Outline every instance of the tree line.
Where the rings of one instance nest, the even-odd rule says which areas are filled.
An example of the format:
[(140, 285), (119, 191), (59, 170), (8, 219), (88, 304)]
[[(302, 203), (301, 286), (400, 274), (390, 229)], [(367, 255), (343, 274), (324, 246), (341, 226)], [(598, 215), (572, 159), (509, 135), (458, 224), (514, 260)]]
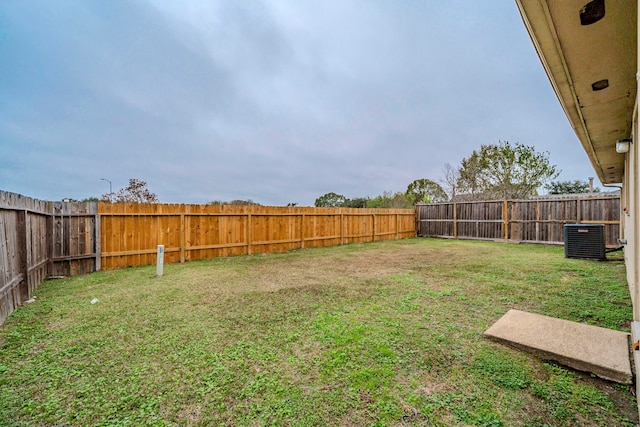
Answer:
[[(517, 142), (513, 144), (507, 141), (499, 141), (498, 144), (487, 144), (474, 151), (456, 167), (446, 163), (440, 183), (426, 178), (419, 179), (410, 183), (405, 192), (387, 192), (373, 198), (348, 198), (343, 195), (331, 192), (316, 199), (315, 206), (321, 207), (409, 208), (418, 203), (507, 199), (526, 199), (538, 195), (538, 189), (544, 188), (551, 194), (585, 193), (590, 191), (589, 184), (583, 181), (553, 181), (560, 173), (560, 169), (555, 165), (551, 164), (548, 152), (537, 152), (533, 146), (528, 146)], [(600, 192), (596, 188), (591, 191)]]
[[(556, 165), (551, 164), (548, 152), (537, 152), (534, 147), (518, 143), (512, 144), (507, 141), (499, 141), (498, 144), (483, 145), (461, 161), (457, 168), (448, 163), (444, 165), (443, 176), (438, 182), (425, 178), (415, 180), (409, 184), (404, 192), (386, 192), (374, 197), (358, 197), (352, 198), (333, 192), (322, 195), (315, 200), (315, 207), (384, 208), (410, 208), (419, 203), (508, 199), (525, 199), (537, 195), (540, 188), (544, 188), (551, 194), (585, 193), (589, 191), (600, 192), (598, 188), (590, 189), (588, 183), (580, 180), (570, 181), (552, 181), (561, 173)], [(112, 193), (103, 194), (100, 199), (90, 198), (82, 201), (97, 201), (127, 203), (159, 203), (157, 195), (149, 190), (145, 181), (132, 178), (126, 187)], [(229, 201), (214, 200), (208, 203), (216, 205), (261, 205), (250, 199), (244, 200), (238, 199)], [(287, 206), (297, 206), (297, 203), (291, 203)]]

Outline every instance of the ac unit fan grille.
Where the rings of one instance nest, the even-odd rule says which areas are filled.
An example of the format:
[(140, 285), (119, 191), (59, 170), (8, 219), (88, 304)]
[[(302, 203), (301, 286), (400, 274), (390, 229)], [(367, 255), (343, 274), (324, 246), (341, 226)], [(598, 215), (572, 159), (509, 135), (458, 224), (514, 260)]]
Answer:
[(570, 258), (599, 259), (606, 259), (604, 225), (600, 224), (569, 224), (564, 226), (564, 237), (565, 257)]

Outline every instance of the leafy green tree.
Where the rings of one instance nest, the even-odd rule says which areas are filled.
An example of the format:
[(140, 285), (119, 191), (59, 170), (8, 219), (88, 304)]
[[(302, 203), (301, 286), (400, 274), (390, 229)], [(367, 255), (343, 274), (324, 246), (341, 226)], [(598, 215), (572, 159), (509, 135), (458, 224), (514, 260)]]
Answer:
[(457, 183), (458, 192), (464, 192), (471, 195), (472, 200), (473, 199), (479, 198), (480, 194), (482, 191), (482, 169), (479, 152), (474, 151), (468, 158), (464, 158), (461, 162), (461, 166), (458, 170), (459, 175)]
[(239, 206), (261, 206), (260, 203), (256, 202), (251, 199), (235, 199), (229, 202), (230, 205)]
[(342, 207), (348, 199), (343, 195), (338, 194), (333, 192), (331, 192), (319, 197), (315, 201), (315, 207)]
[(409, 184), (405, 194), (412, 205), (419, 203), (441, 202), (447, 200), (447, 195), (440, 185), (433, 181), (428, 179), (418, 179)]
[(392, 195), (388, 208), (402, 209), (405, 208), (412, 208), (413, 206), (405, 193), (397, 192)]
[(256, 202), (251, 199), (234, 199), (236, 200), (227, 201), (215, 200), (208, 203), (208, 204), (213, 205), (221, 205), (244, 206), (260, 206), (260, 204)]
[(560, 172), (558, 168), (550, 163), (548, 152), (536, 152), (534, 146), (527, 146), (520, 143), (511, 144), (507, 141), (494, 145), (482, 145), (479, 151), (474, 151), (469, 157), (462, 160), (460, 171), (460, 186), (466, 191), (475, 196), (480, 196), (484, 199), (498, 198), (503, 199), (519, 199), (531, 197), (537, 194), (537, 189), (558, 176)]
[(367, 204), (367, 208), (393, 208), (397, 209), (406, 208), (410, 208), (413, 206), (410, 202), (406, 194), (401, 192), (392, 193), (390, 192), (384, 192), (383, 194), (375, 197), (369, 200)]
[[(585, 193), (589, 192), (589, 183), (584, 181), (578, 180), (572, 181), (555, 181), (551, 182), (545, 186), (549, 194), (574, 194)], [(600, 188), (594, 188), (592, 192), (600, 192)]]
[(369, 198), (363, 197), (355, 197), (357, 198), (350, 199), (346, 199), (344, 203), (343, 202), (342, 207), (357, 208), (365, 208), (368, 206)]
[(139, 180), (134, 178), (129, 180), (129, 183), (127, 187), (120, 189), (114, 199), (113, 194), (106, 194), (102, 195), (102, 200), (108, 202), (114, 201), (120, 203), (158, 203), (157, 194), (150, 192), (145, 181)]

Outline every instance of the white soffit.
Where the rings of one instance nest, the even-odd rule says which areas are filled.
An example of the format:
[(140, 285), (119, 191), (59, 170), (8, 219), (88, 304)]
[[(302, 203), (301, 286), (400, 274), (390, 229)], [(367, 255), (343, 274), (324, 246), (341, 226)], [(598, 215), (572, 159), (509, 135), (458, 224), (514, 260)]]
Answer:
[[(624, 155), (616, 153), (615, 144), (617, 140), (631, 137), (633, 110), (636, 98), (637, 44), (637, 0), (516, 0), (524, 22), (552, 85), (567, 116), (602, 183), (621, 183), (624, 171)], [(604, 16), (595, 22), (584, 25), (581, 21), (581, 10), (601, 9), (604, 5)], [(606, 88), (594, 90), (593, 84), (597, 82)]]

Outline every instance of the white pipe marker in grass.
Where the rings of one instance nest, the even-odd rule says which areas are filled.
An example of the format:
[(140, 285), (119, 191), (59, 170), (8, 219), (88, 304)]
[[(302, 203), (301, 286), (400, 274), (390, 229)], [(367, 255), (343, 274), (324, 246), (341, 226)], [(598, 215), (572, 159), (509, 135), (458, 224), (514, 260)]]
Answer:
[(157, 248), (157, 257), (156, 276), (158, 277), (163, 276), (164, 253), (164, 245), (158, 245)]

